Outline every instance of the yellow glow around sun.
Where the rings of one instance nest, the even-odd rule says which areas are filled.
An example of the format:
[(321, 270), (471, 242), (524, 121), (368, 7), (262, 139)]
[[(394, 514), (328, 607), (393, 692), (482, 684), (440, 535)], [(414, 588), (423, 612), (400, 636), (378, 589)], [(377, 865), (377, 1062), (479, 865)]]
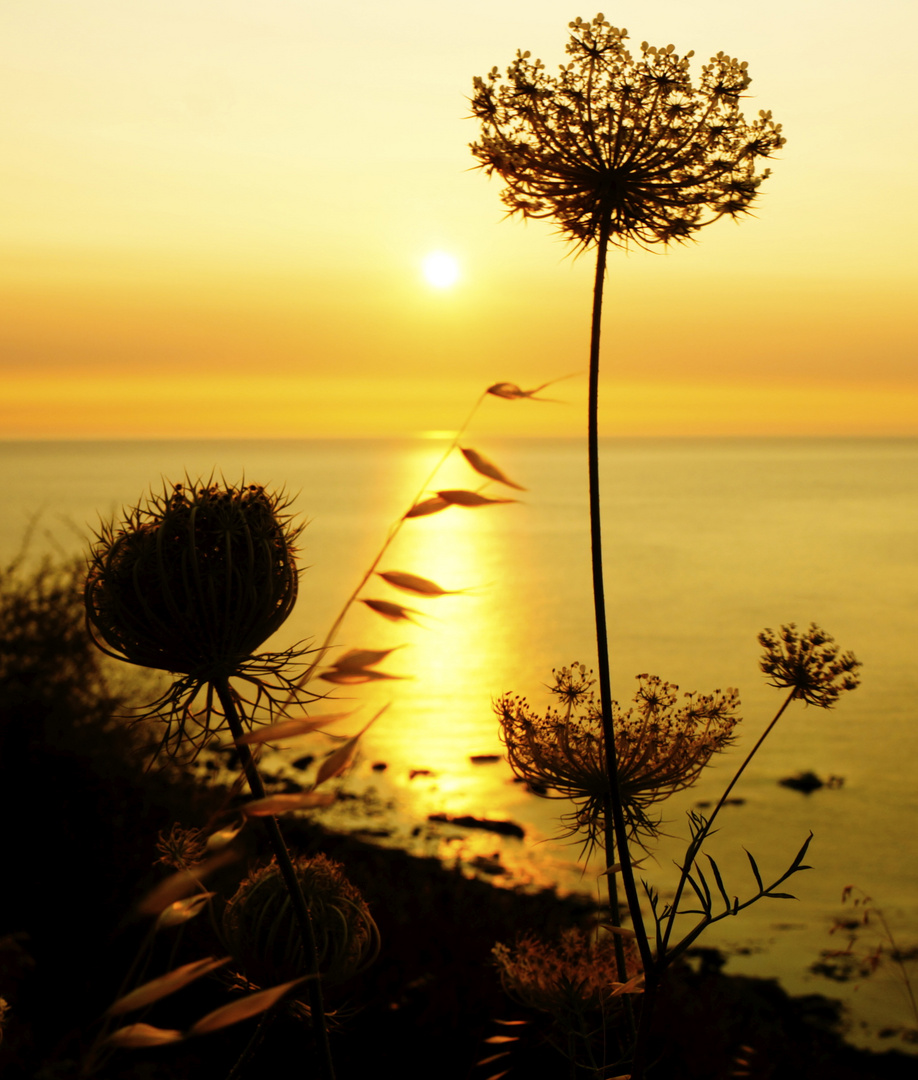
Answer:
[(429, 254), (424, 260), (422, 266), (424, 276), (428, 283), (437, 288), (447, 288), (455, 284), (459, 277), (459, 267), (455, 257), (440, 251)]

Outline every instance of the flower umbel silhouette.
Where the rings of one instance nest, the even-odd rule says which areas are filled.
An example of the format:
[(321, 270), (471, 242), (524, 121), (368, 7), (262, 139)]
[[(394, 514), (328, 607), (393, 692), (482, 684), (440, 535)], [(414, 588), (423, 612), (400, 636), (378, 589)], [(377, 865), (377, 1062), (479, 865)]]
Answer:
[[(694, 783), (713, 755), (732, 743), (739, 697), (734, 689), (705, 695), (690, 693), (678, 698), (678, 687), (653, 676), (639, 675), (633, 707), (623, 710), (614, 702), (616, 769), (622, 806), (632, 838), (642, 843), (658, 834), (659, 822), (650, 812), (653, 805)], [(548, 797), (572, 799), (577, 808), (564, 818), (571, 835), (582, 831), (589, 844), (603, 843), (606, 804), (611, 792), (605, 757), (600, 710), (591, 689), (594, 681), (580, 664), (556, 672), (553, 693), (569, 704), (563, 713), (550, 708), (546, 713), (534, 713), (525, 699), (505, 694), (495, 705), (512, 769), (537, 790), (551, 789)]]
[(795, 698), (823, 708), (831, 708), (845, 690), (854, 690), (861, 681), (856, 669), (862, 665), (851, 652), (842, 653), (832, 636), (813, 623), (806, 632), (799, 632), (793, 622), (782, 626), (779, 635), (769, 628), (760, 633), (758, 639), (765, 651), (760, 662), (761, 669), (768, 677), (769, 684), (778, 688), (795, 688)]
[(637, 58), (626, 47), (627, 31), (611, 26), (600, 13), (590, 22), (578, 18), (570, 24), (569, 61), (554, 78), (528, 51), (519, 51), (503, 82), (496, 66), (486, 77), (475, 77), (471, 109), (483, 127), (481, 141), (471, 145), (472, 153), (489, 175), (497, 173), (507, 185), (501, 196), (512, 214), (556, 220), (563, 235), (585, 247), (605, 234), (613, 243), (647, 245), (689, 238), (693, 232), (723, 216), (747, 212), (769, 170), (757, 171), (757, 160), (770, 157), (785, 141), (770, 112), (760, 111), (756, 119), (748, 122), (738, 106), (751, 81), (746, 64), (720, 52), (704, 65), (696, 85), (689, 70), (692, 51), (681, 57), (670, 44), (659, 48), (643, 43)]

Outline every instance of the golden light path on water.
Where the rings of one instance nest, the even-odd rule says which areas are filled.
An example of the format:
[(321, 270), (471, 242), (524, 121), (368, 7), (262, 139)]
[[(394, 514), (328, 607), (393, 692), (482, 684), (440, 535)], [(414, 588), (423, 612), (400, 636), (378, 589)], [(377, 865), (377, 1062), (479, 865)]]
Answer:
[[(558, 802), (537, 800), (515, 781), (504, 756), (492, 701), (505, 690), (521, 689), (520, 663), (528, 621), (506, 569), (510, 561), (522, 578), (531, 577), (530, 551), (512, 535), (525, 528), (526, 494), (495, 483), (486, 484), (455, 452), (422, 497), (444, 488), (482, 489), (489, 498), (515, 501), (476, 508), (457, 507), (406, 521), (376, 569), (414, 574), (434, 582), (449, 593), (432, 599), (397, 590), (375, 575), (360, 592), (361, 598), (384, 600), (412, 609), (411, 621), (390, 622), (358, 601), (353, 605), (328, 655), (329, 664), (349, 649), (393, 649), (377, 670), (402, 677), (353, 687), (312, 684), (331, 691), (330, 699), (309, 710), (316, 715), (353, 709), (353, 714), (328, 729), (338, 735), (353, 734), (385, 708), (363, 738), (359, 757), (343, 788), (368, 795), (358, 806), (346, 799), (319, 816), (329, 824), (373, 828), (374, 822), (360, 818), (382, 804), (386, 811), (375, 825), (390, 829), (423, 827), (431, 813), (525, 822), (525, 839), (501, 844), (492, 832), (466, 829), (460, 837), (440, 828), (425, 848), (423, 835), (412, 847), (447, 858), (460, 855), (466, 863), (499, 858), (516, 879), (544, 884), (559, 880), (568, 888), (592, 888), (581, 877), (574, 849), (545, 844), (557, 831)], [(437, 439), (413, 444), (388, 460), (387, 490), (407, 493), (407, 501), (395, 511), (404, 514), (421, 481), (442, 457), (446, 441)], [(326, 581), (331, 567), (340, 567), (333, 544), (324, 545), (321, 518), (310, 525), (310, 569), (302, 582), (308, 592), (313, 574)], [(283, 755), (288, 762), (305, 753), (325, 755), (332, 747), (321, 738), (306, 739)], [(490, 754), (499, 760), (477, 764), (471, 758)], [(308, 780), (309, 776), (282, 770), (293, 779)], [(269, 754), (265, 757), (273, 768), (278, 759)], [(386, 529), (380, 520), (379, 543)]]
[[(509, 505), (477, 508), (452, 507), (440, 513), (407, 521), (378, 569), (411, 573), (433, 581), (451, 594), (430, 599), (396, 590), (375, 576), (361, 595), (395, 602), (415, 611), (410, 622), (390, 623), (358, 602), (338, 640), (349, 647), (396, 648), (379, 669), (408, 677), (404, 681), (372, 684), (360, 690), (361, 716), (388, 702), (392, 705), (367, 736), (367, 753), (407, 769), (427, 769), (443, 775), (443, 782), (458, 787), (454, 771), (473, 754), (499, 753), (496, 722), (489, 702), (499, 688), (500, 673), (507, 667), (507, 638), (495, 607), (493, 583), (503, 559), (502, 516), (513, 510)], [(429, 456), (422, 450), (406, 453), (399, 462), (408, 482), (400, 486), (410, 491), (410, 482), (427, 471), (417, 458)], [(444, 473), (437, 483), (477, 488), (481, 479), (468, 468)], [(493, 498), (513, 496), (512, 490), (491, 484), (487, 493)]]

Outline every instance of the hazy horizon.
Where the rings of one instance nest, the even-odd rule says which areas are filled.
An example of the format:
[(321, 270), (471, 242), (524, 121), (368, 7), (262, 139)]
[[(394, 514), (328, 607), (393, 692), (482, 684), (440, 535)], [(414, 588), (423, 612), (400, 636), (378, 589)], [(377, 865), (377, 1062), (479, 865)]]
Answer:
[[(527, 389), (586, 370), (593, 264), (590, 252), (575, 258), (547, 221), (505, 221), (499, 185), (477, 170), (468, 148), (480, 131), (468, 117), (472, 80), (529, 48), (552, 71), (564, 60), (569, 20), (588, 12), (547, 0), (471, 0), (459, 11), (408, 0), (393, 7), (357, 0), (347, 15), (312, 4), (152, 0), (8, 0), (0, 13), (0, 136), (6, 151), (0, 198), (9, 209), (0, 226), (0, 431), (7, 437), (388, 435), (449, 428), (491, 382), (512, 381)], [(621, 1), (606, 16), (640, 41), (695, 51), (694, 71), (719, 49), (748, 61), (752, 82), (742, 111), (771, 110), (787, 137), (749, 217), (703, 230), (697, 242), (660, 252), (612, 252), (605, 295), (601, 428), (605, 434), (918, 434), (915, 209), (917, 73), (911, 58), (918, 8), (906, 0), (887, 0), (870, 11), (836, 0), (779, 0), (767, 9), (720, 0)], [(584, 374), (549, 389), (562, 406), (509, 403), (489, 429), (505, 434), (577, 434), (584, 426), (586, 379)], [(456, 276), (425, 275), (426, 260), (437, 251), (452, 259)]]

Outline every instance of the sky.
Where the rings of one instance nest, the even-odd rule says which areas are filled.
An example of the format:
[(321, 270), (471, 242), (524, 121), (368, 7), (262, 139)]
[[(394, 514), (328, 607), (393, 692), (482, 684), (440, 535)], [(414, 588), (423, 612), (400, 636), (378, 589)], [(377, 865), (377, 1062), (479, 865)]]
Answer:
[[(452, 430), (488, 384), (507, 380), (527, 389), (562, 378), (546, 393), (555, 403), (488, 401), (475, 423), (495, 435), (576, 435), (584, 431), (592, 255), (573, 257), (550, 223), (505, 219), (498, 182), (476, 169), (467, 145), (479, 136), (467, 104), (473, 80), (527, 48), (552, 70), (564, 60), (569, 20), (596, 12), (551, 0), (466, 0), (462, 5), (356, 0), (341, 6), (302, 0), (2, 0), (0, 30), (0, 438), (395, 436)], [(918, 73), (913, 60), (918, 11), (912, 0), (781, 0), (764, 5), (728, 0), (621, 0), (603, 13), (632, 37), (706, 58), (721, 50), (750, 62), (749, 113), (770, 109), (788, 137), (751, 217), (706, 228), (695, 243), (660, 252), (615, 251), (610, 259), (603, 330), (601, 432), (608, 435), (918, 435), (916, 177), (918, 173)], [(456, 281), (437, 285), (424, 276), (425, 259), (437, 251), (455, 260)]]

